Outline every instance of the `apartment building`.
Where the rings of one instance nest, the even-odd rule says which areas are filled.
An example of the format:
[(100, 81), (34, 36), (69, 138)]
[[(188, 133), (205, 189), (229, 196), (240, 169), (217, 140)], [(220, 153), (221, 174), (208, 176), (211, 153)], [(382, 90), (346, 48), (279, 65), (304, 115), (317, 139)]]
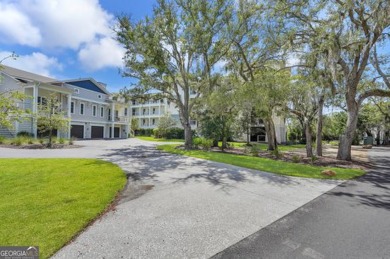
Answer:
[(19, 91), (25, 94), (29, 97), (22, 103), (18, 104), (22, 108), (30, 110), (31, 114), (26, 114), (19, 122), (15, 122), (13, 129), (0, 128), (0, 135), (11, 137), (22, 131), (30, 133), (37, 137), (39, 133), (37, 129), (37, 121), (34, 115), (38, 112), (38, 104), (45, 102), (49, 95), (55, 95), (61, 104), (61, 108), (64, 114), (70, 121), (68, 130), (63, 132), (57, 132), (57, 136), (66, 138), (75, 137), (80, 139), (101, 138), (127, 138), (130, 131), (130, 105), (123, 100), (118, 100), (110, 94), (103, 83), (98, 82), (91, 78), (86, 78), (62, 81), (6, 66), (2, 66), (1, 72), (0, 92), (13, 91)]

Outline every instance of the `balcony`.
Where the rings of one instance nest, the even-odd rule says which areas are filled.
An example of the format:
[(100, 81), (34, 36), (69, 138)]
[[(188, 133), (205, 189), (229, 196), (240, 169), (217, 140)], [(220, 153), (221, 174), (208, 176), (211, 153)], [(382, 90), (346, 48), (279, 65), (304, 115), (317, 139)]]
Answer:
[[(130, 121), (129, 117), (127, 116), (118, 116), (114, 118), (114, 122), (127, 123)], [(111, 116), (108, 116), (108, 120), (111, 121)]]

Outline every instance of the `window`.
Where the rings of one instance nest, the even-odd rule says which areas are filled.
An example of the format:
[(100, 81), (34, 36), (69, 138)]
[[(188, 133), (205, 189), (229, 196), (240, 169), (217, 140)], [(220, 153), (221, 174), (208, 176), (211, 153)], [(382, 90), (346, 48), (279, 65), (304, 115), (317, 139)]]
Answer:
[(134, 100), (132, 100), (132, 105), (136, 105), (136, 101)]
[(147, 124), (146, 123), (146, 120), (144, 118), (143, 120), (143, 125)]
[(70, 109), (71, 114), (74, 114), (74, 102), (71, 102)]
[(127, 116), (128, 114), (128, 109), (126, 107), (124, 110), (124, 116)]
[(104, 117), (104, 107), (100, 107), (100, 117)]
[(93, 105), (92, 110), (92, 115), (96, 117), (97, 115), (97, 106), (95, 105)]
[(155, 119), (152, 119), (152, 125), (155, 125)]
[(102, 99), (102, 95), (98, 95), (98, 98), (101, 99)]
[(115, 117), (119, 117), (119, 111), (117, 110), (115, 110)]
[(38, 103), (38, 104), (42, 105), (46, 105), (47, 103), (47, 99), (44, 97), (38, 96), (38, 101), (37, 99)]
[(136, 115), (136, 109), (134, 107), (132, 110), (132, 114), (133, 116)]
[(79, 94), (79, 89), (78, 88), (74, 88), (74, 92), (75, 94)]
[(190, 120), (190, 124), (194, 126), (196, 125), (196, 120)]
[(80, 115), (84, 115), (84, 111), (85, 105), (84, 103), (80, 103)]
[(153, 110), (153, 114), (155, 114), (156, 109), (154, 107)]
[(143, 109), (143, 115), (147, 114), (146, 113), (146, 109)]

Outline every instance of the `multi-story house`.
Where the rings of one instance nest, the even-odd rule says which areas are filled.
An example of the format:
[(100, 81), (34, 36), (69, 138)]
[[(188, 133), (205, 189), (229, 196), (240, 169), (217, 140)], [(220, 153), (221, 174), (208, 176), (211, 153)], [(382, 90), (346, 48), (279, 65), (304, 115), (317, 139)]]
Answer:
[(0, 92), (11, 91), (20, 91), (28, 97), (23, 103), (17, 104), (23, 108), (31, 111), (31, 113), (25, 115), (20, 121), (15, 121), (13, 129), (0, 128), (0, 135), (11, 137), (22, 131), (38, 136), (36, 113), (38, 112), (38, 104), (45, 102), (49, 95), (55, 95), (61, 104), (61, 108), (65, 117), (70, 119), (68, 131), (57, 132), (57, 137), (96, 138), (127, 138), (130, 130), (130, 105), (123, 101), (115, 99), (108, 91), (103, 83), (100, 83), (91, 78), (60, 81), (52, 78), (42, 76), (6, 66), (2, 66), (1, 72)]

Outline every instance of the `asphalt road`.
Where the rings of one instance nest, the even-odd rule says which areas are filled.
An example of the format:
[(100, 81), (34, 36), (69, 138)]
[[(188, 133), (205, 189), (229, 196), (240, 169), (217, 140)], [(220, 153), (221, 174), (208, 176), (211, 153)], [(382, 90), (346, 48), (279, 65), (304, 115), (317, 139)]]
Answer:
[(370, 151), (370, 159), (375, 166), (370, 169), (369, 173), (357, 180), (348, 181), (317, 198), (277, 221), (214, 256), (213, 258), (313, 258), (317, 259), (326, 258), (390, 258), (390, 148), (375, 148)]

